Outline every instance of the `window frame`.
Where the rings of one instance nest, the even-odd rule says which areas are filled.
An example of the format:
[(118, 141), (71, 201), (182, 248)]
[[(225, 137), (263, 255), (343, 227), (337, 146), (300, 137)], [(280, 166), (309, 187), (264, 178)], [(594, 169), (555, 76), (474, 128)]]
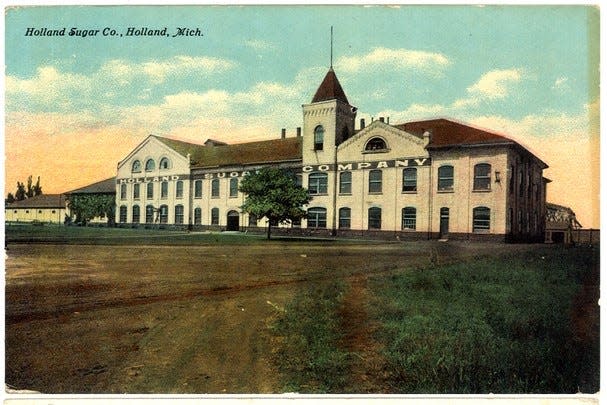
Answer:
[[(472, 222), (472, 229), (473, 233), (491, 233), (491, 208), (484, 206), (478, 206), (473, 208)], [(486, 218), (480, 217), (485, 213)]]
[(134, 183), (133, 186), (133, 199), (136, 200), (140, 200), (140, 183)]
[(323, 172), (313, 172), (308, 175), (308, 191), (310, 195), (326, 195), (328, 192), (328, 174)]
[(194, 183), (194, 198), (202, 198), (203, 194), (203, 181), (201, 180), (195, 180)]
[(127, 198), (127, 184), (123, 183), (120, 186), (120, 200), (126, 200)]
[(176, 183), (175, 196), (177, 198), (183, 198), (184, 189), (184, 185), (182, 180), (178, 180)]
[[(380, 169), (374, 169), (369, 171), (368, 176), (368, 194), (381, 194), (383, 187), (383, 171)], [(379, 174), (379, 178), (373, 178), (372, 175), (377, 175), (375, 174)]]
[[(417, 168), (408, 167), (403, 169), (402, 174), (402, 193), (417, 193)], [(410, 175), (407, 179), (407, 173), (414, 173), (413, 179)]]
[(133, 205), (132, 208), (131, 214), (132, 220), (131, 222), (136, 224), (140, 223), (140, 206), (138, 205)]
[(367, 141), (364, 148), (364, 153), (370, 153), (385, 152), (389, 150), (386, 140), (379, 136), (374, 136)]
[(381, 230), (382, 222), (382, 209), (379, 207), (370, 207), (368, 210), (368, 230)]
[(168, 157), (164, 156), (166, 157), (162, 157), (159, 162), (159, 170), (167, 170), (171, 169), (171, 161)]
[(168, 223), (169, 213), (168, 205), (164, 204), (159, 207), (159, 223), (162, 224), (166, 224)]
[(214, 178), (216, 179), (212, 179), (211, 184), (211, 198), (219, 198), (220, 196), (220, 182), (218, 178)]
[(150, 204), (147, 204), (145, 208), (145, 223), (148, 224), (153, 224), (154, 222), (154, 206)]
[(350, 171), (343, 171), (345, 172), (340, 172), (339, 179), (339, 194), (342, 195), (351, 195), (352, 193), (352, 172)]
[(152, 182), (148, 182), (146, 188), (146, 199), (148, 199), (149, 200), (154, 198), (154, 183)]
[(162, 181), (160, 187), (161, 188), (160, 193), (160, 198), (163, 199), (168, 199), (169, 193), (169, 185), (168, 181)]
[(131, 167), (131, 172), (134, 173), (140, 173), (142, 170), (141, 160), (137, 159), (133, 161)]
[[(341, 207), (338, 212), (338, 229), (351, 229), (351, 208), (349, 207)], [(343, 214), (347, 213), (347, 216)]]
[(229, 185), (229, 198), (237, 198), (238, 196), (238, 189), (239, 183), (238, 178), (230, 178)]
[(309, 228), (322, 229), (326, 229), (327, 225), (327, 209), (323, 207), (312, 207), (308, 209), (307, 222), (307, 227)]
[(325, 130), (323, 126), (319, 125), (315, 127), (314, 132), (314, 151), (322, 151), (324, 148), (324, 138)]
[(201, 225), (202, 223), (202, 210), (200, 207), (196, 207), (194, 210), (194, 225)]
[[(438, 169), (437, 183), (437, 187), (439, 192), (454, 192), (454, 182), (455, 174), (454, 166), (450, 164), (444, 164), (446, 165), (441, 165)], [(443, 172), (448, 169), (450, 169), (450, 175)], [(441, 185), (441, 183), (446, 181), (450, 184), (446, 185)]]
[(181, 204), (176, 204), (174, 208), (174, 223), (177, 224), (183, 224), (184, 222), (184, 206)]
[(215, 207), (214, 206), (211, 210), (211, 225), (219, 225), (219, 219), (220, 217), (219, 212), (219, 208)]
[[(491, 164), (487, 163), (479, 163), (474, 165), (473, 172), (473, 191), (491, 191), (491, 178), (492, 168)], [(486, 169), (487, 173), (481, 172), (481, 169)]]
[(401, 213), (401, 230), (406, 231), (415, 231), (416, 229), (417, 215), (417, 211), (416, 207), (408, 206), (402, 208)]
[(121, 205), (119, 208), (119, 222), (122, 223), (127, 223), (127, 217), (128, 213), (127, 206), (125, 205)]
[(146, 160), (145, 167), (145, 172), (151, 172), (155, 170), (156, 165), (154, 159), (150, 158)]

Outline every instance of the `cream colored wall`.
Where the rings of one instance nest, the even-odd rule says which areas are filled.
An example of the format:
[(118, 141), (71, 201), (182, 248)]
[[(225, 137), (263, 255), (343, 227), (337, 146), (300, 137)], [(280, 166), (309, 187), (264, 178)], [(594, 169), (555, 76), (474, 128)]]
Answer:
[(11, 208), (9, 207), (5, 209), (5, 222), (31, 222), (36, 221), (43, 222), (58, 223), (63, 224), (67, 210), (64, 208)]

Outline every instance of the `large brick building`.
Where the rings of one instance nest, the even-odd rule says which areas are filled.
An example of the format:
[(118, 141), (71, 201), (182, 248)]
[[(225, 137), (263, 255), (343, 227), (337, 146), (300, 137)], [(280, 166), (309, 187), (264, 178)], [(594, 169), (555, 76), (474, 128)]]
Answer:
[(334, 71), (330, 69), (309, 104), (303, 104), (303, 128), (297, 128), (296, 135), (287, 137), (284, 129), (281, 137), (273, 140), (229, 145), (219, 141), (208, 140), (201, 145), (150, 135), (118, 164), (116, 183), (116, 223), (120, 226), (180, 226), (196, 229), (244, 230), (266, 225), (265, 219), (251, 217), (239, 210), (246, 197), (237, 190), (240, 179), (249, 172), (265, 165), (289, 168), (297, 173), (302, 185), (308, 189), (312, 199), (307, 208), (308, 218), (284, 228), (283, 232), (346, 235), (371, 235), (395, 238), (450, 238), (516, 240), (543, 240), (545, 224), (546, 181), (542, 174), (547, 165), (518, 143), (502, 135), (448, 119), (437, 119), (394, 124), (383, 118), (356, 126), (356, 107), (350, 105)]

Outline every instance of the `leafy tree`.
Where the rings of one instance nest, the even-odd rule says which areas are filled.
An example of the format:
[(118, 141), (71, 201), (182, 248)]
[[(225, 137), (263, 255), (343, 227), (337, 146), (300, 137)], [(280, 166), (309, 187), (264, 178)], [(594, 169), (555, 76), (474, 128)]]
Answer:
[(24, 183), (17, 182), (17, 190), (15, 194), (15, 199), (16, 201), (20, 201), (26, 199), (26, 192)]
[(35, 196), (42, 195), (42, 188), (40, 185), (40, 176), (38, 176), (37, 181), (35, 185), (31, 184), (33, 183), (32, 176), (30, 175), (27, 180), (27, 189), (24, 183), (17, 182), (17, 189), (14, 195), (10, 192), (4, 202), (11, 202), (24, 200)]
[(35, 196), (42, 195), (42, 188), (40, 185), (40, 175), (39, 177), (38, 175), (36, 184), (33, 187), (33, 195)]
[(245, 203), (241, 206), (242, 210), (259, 218), (266, 217), (268, 221), (267, 239), (270, 239), (271, 229), (272, 224), (284, 223), (305, 217), (306, 213), (302, 206), (307, 204), (310, 200), (307, 190), (297, 184), (293, 175), (281, 169), (269, 167), (265, 167), (255, 172), (252, 172), (244, 177), (240, 184), (239, 190), (246, 194)]
[(5, 200), (5, 204), (9, 204), (15, 201), (17, 201), (16, 200), (13, 194), (9, 192), (6, 199)]
[(73, 194), (69, 196), (69, 208), (76, 216), (75, 221), (76, 223), (85, 224), (95, 217), (108, 218), (110, 222), (113, 222), (115, 209), (115, 196), (108, 194)]

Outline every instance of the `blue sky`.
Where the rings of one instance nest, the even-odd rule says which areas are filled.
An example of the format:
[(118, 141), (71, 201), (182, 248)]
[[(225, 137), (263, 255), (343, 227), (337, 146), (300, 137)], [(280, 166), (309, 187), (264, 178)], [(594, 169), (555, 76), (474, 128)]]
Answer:
[[(567, 159), (555, 149), (557, 145), (571, 150), (569, 158), (589, 162), (583, 168), (589, 180), (598, 169), (598, 8), (584, 6), (372, 6), (167, 6), (29, 7), (10, 9), (5, 12), (6, 114), (6, 154), (35, 147), (28, 142), (44, 141), (66, 145), (70, 153), (78, 154), (78, 147), (91, 150), (83, 135), (89, 134), (106, 146), (94, 145), (107, 169), (99, 163), (91, 172), (112, 175), (116, 162), (149, 133), (202, 142), (208, 138), (238, 142), (276, 137), (285, 126), (291, 135), (302, 122), (301, 105), (310, 101), (329, 66), (329, 31), (334, 26), (334, 68), (351, 103), (359, 108), (359, 118), (390, 116), (391, 123), (446, 116), (505, 133), (530, 148), (552, 167), (546, 174), (558, 183), (555, 203), (572, 204), (576, 199), (561, 194), (579, 179), (567, 178)], [(167, 28), (170, 34), (178, 27), (201, 27), (204, 37), (50, 37), (24, 37), (27, 27), (102, 29), (109, 26), (122, 34), (129, 27)], [(583, 194), (592, 196), (593, 206), (586, 207), (598, 221), (598, 187), (591, 180)], [(6, 166), (7, 185), (26, 174), (25, 170)], [(82, 157), (66, 154), (65, 150), (59, 153), (67, 166), (82, 165)], [(47, 166), (52, 161), (51, 150), (34, 152)], [(64, 188), (85, 180), (80, 177), (70, 179), (63, 174)]]

